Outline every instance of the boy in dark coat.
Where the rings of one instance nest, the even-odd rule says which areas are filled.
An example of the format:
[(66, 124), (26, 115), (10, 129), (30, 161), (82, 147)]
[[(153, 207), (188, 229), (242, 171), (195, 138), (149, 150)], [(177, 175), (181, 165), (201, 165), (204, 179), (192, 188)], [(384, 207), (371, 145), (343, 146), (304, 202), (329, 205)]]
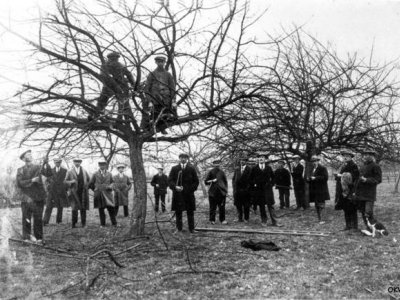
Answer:
[(67, 170), (61, 166), (62, 158), (55, 158), (54, 161), (55, 166), (52, 170), (52, 175), (48, 181), (48, 194), (46, 202), (46, 207), (43, 219), (43, 224), (44, 226), (48, 224), (50, 219), (53, 208), (57, 208), (56, 224), (60, 224), (62, 221), (63, 208), (70, 206), (67, 196), (66, 189), (66, 185), (64, 184), (64, 180), (66, 176)]
[(250, 179), (251, 167), (246, 164), (246, 159), (241, 159), (240, 164), (235, 170), (232, 180), (234, 203), (236, 207), (238, 212), (238, 221), (243, 223), (243, 216), (246, 223), (249, 221), (249, 214), (251, 203), (251, 197), (249, 197), (250, 189), (249, 191), (250, 185)]
[[(39, 244), (43, 243), (43, 226), (42, 217), (45, 199), (46, 199), (46, 194), (42, 180), (41, 175), (48, 177), (51, 176), (51, 169), (47, 162), (47, 159), (44, 160), (42, 166), (33, 164), (33, 160), (31, 150), (27, 150), (20, 155), (20, 159), (25, 162), (25, 165), (17, 170), (17, 185), (21, 192), (22, 228), (22, 236), (24, 240), (30, 240)], [(33, 237), (31, 234), (31, 220), (33, 216)]]
[(310, 203), (314, 202), (317, 213), (319, 224), (324, 224), (325, 222), (323, 217), (323, 213), (325, 208), (325, 201), (330, 199), (329, 191), (327, 182), (329, 177), (328, 173), (327, 168), (320, 163), (320, 158), (314, 155), (311, 160), (313, 163), (314, 167), (310, 177), (308, 180), (310, 183)]
[(306, 209), (304, 201), (305, 193), (305, 183), (303, 175), (304, 169), (303, 165), (300, 162), (300, 156), (296, 155), (293, 159), (294, 159), (294, 163), (292, 167), (292, 174), (291, 172), (293, 183), (293, 187), (296, 200), (296, 208), (297, 210), (301, 208)]
[(154, 175), (152, 179), (151, 184), (154, 188), (155, 204), (155, 212), (159, 212), (159, 207), (160, 197), (161, 199), (161, 204), (162, 212), (166, 212), (165, 198), (167, 193), (168, 183), (168, 178), (163, 172), (163, 168), (159, 167), (161, 168), (158, 168), (158, 174)]
[(218, 206), (219, 212), (219, 219), (222, 224), (226, 225), (227, 223), (225, 219), (225, 207), (228, 184), (226, 176), (224, 172), (220, 168), (220, 160), (213, 161), (213, 169), (209, 171), (207, 175), (205, 180), (205, 184), (210, 186), (208, 191), (209, 199), (209, 219), (211, 224), (215, 224), (216, 210)]
[(376, 163), (375, 159), (376, 153), (370, 150), (364, 150), (362, 154), (363, 156), (363, 164), (360, 169), (360, 176), (355, 191), (358, 210), (361, 212), (363, 220), (368, 230), (367, 220), (371, 221), (374, 220), (373, 210), (376, 199), (376, 195), (377, 185), (382, 182), (382, 172), (380, 166)]
[(277, 188), (279, 192), (280, 208), (283, 209), (284, 207), (289, 208), (290, 206), (290, 197), (291, 177), (290, 172), (286, 169), (284, 167), (285, 162), (283, 160), (279, 160), (281, 161), (278, 161), (278, 167), (275, 171), (274, 173), (275, 179), (275, 187)]
[[(345, 226), (344, 230), (349, 230), (354, 229), (355, 231), (358, 227), (357, 210), (355, 203), (348, 198), (354, 192), (355, 184), (358, 180), (359, 176), (359, 170), (357, 165), (353, 160), (354, 154), (350, 151), (344, 150), (340, 152), (345, 161), (344, 165), (340, 169), (339, 173), (335, 175), (336, 184), (335, 207), (336, 211), (337, 210), (343, 209), (344, 213), (345, 221)], [(347, 187), (349, 190), (345, 193), (342, 188), (343, 174), (350, 173), (351, 175), (351, 182)]]
[(168, 177), (169, 187), (173, 192), (171, 210), (176, 212), (176, 225), (178, 232), (182, 232), (182, 212), (185, 211), (187, 212), (188, 225), (190, 233), (194, 233), (194, 212), (196, 208), (194, 192), (198, 189), (199, 181), (195, 168), (188, 163), (188, 154), (179, 154), (180, 163), (172, 168)]
[(124, 217), (128, 217), (129, 215), (129, 191), (132, 186), (132, 184), (129, 178), (124, 172), (125, 168), (125, 164), (119, 164), (115, 167), (117, 167), (118, 173), (117, 175), (113, 176), (114, 188), (115, 211), (115, 216), (118, 216), (119, 206), (123, 206), (124, 213)]

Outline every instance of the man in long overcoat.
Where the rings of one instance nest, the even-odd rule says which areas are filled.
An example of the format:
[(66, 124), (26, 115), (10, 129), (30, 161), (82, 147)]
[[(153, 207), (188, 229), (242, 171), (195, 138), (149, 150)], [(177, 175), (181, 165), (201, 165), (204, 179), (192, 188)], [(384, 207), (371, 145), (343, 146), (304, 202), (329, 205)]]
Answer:
[(80, 211), (81, 221), (82, 227), (85, 227), (86, 223), (86, 210), (89, 210), (89, 197), (88, 188), (90, 179), (89, 175), (86, 170), (81, 167), (82, 159), (76, 157), (73, 161), (74, 166), (67, 172), (64, 182), (67, 186), (67, 193), (69, 201), (71, 206), (72, 212), (72, 228), (75, 228), (78, 220), (78, 211)]
[(219, 213), (219, 220), (222, 224), (226, 225), (227, 223), (225, 219), (225, 209), (226, 197), (228, 188), (228, 184), (227, 179), (225, 173), (221, 170), (220, 165), (220, 160), (215, 160), (213, 163), (213, 168), (210, 170), (205, 179), (205, 184), (210, 186), (208, 191), (209, 199), (209, 219), (211, 224), (215, 224), (216, 212), (217, 206)]
[(194, 192), (197, 190), (199, 183), (198, 175), (194, 167), (188, 163), (189, 156), (186, 154), (179, 154), (180, 163), (172, 168), (168, 177), (169, 187), (173, 192), (171, 210), (176, 212), (176, 225), (178, 232), (182, 232), (182, 212), (186, 210), (189, 230), (192, 234), (194, 231), (194, 212), (196, 209), (195, 197)]
[(294, 193), (296, 200), (296, 209), (300, 209), (301, 208), (306, 209), (304, 201), (305, 193), (305, 183), (303, 175), (304, 169), (303, 165), (300, 162), (300, 156), (296, 155), (293, 159), (294, 159), (294, 163), (292, 168), (292, 172), (291, 174), (292, 176)]
[(246, 223), (249, 221), (249, 214), (251, 203), (251, 197), (249, 197), (250, 189), (249, 191), (251, 182), (250, 181), (251, 167), (247, 164), (246, 159), (241, 159), (238, 166), (236, 168), (232, 180), (233, 191), (234, 205), (236, 206), (238, 214), (238, 221), (243, 223), (243, 216)]
[[(348, 150), (344, 150), (340, 152), (346, 162), (343, 165), (340, 169), (338, 174), (335, 175), (336, 184), (335, 205), (335, 209), (338, 210), (342, 209), (344, 212), (345, 222), (345, 226), (344, 230), (358, 229), (357, 207), (355, 203), (349, 199), (349, 195), (355, 192), (354, 191), (355, 185), (359, 178), (359, 170), (357, 164), (353, 161), (354, 153)], [(347, 190), (346, 194), (342, 187), (342, 183), (344, 179), (343, 173), (351, 174), (351, 181), (347, 186), (348, 192)]]
[[(51, 169), (47, 162), (47, 159), (45, 159), (42, 166), (33, 164), (33, 160), (31, 150), (27, 150), (20, 155), (20, 159), (24, 161), (25, 165), (17, 170), (17, 185), (20, 190), (21, 194), (22, 226), (22, 235), (24, 240), (31, 240), (32, 242), (43, 243), (43, 223), (42, 219), (44, 204), (46, 198), (46, 194), (41, 176), (45, 176), (47, 177), (51, 176)], [(33, 216), (33, 237), (31, 234), (31, 220)]]
[(280, 206), (281, 209), (290, 207), (290, 196), (291, 180), (291, 176), (289, 171), (284, 167), (285, 163), (283, 160), (279, 160), (278, 163), (278, 167), (275, 171), (274, 173), (275, 181), (275, 186), (278, 190), (279, 194)]
[(99, 170), (94, 173), (90, 181), (89, 186), (94, 192), (94, 208), (98, 208), (99, 212), (100, 222), (101, 227), (104, 227), (106, 224), (105, 209), (108, 211), (111, 222), (113, 226), (117, 226), (117, 223), (115, 213), (115, 203), (113, 193), (113, 178), (111, 173), (107, 169), (107, 162), (103, 161), (98, 161)]
[(272, 226), (278, 226), (275, 213), (274, 205), (275, 203), (273, 191), (273, 187), (275, 183), (274, 173), (272, 169), (268, 164), (266, 160), (269, 155), (262, 153), (259, 156), (259, 160), (257, 165), (253, 167), (251, 174), (251, 184), (254, 189), (255, 196), (255, 202), (260, 208), (261, 222), (265, 224), (267, 223), (267, 217), (265, 205), (267, 206), (270, 216), (272, 222)]
[(166, 207), (165, 200), (167, 192), (168, 184), (168, 178), (163, 172), (163, 168), (159, 167), (158, 170), (158, 174), (154, 175), (151, 181), (151, 185), (154, 187), (155, 205), (155, 212), (159, 212), (159, 205), (161, 199), (161, 204), (162, 212), (166, 212)]
[(310, 183), (310, 203), (315, 201), (315, 206), (318, 218), (319, 224), (324, 224), (325, 222), (323, 217), (323, 213), (325, 208), (325, 201), (330, 199), (329, 191), (327, 181), (328, 183), (329, 176), (327, 168), (320, 163), (320, 158), (316, 156), (311, 157), (311, 162), (313, 162), (313, 170), (310, 177), (308, 180)]
[(363, 164), (360, 169), (360, 176), (358, 182), (356, 185), (356, 191), (355, 191), (358, 210), (361, 212), (363, 220), (368, 230), (367, 221), (373, 222), (374, 218), (373, 210), (376, 199), (377, 189), (377, 185), (382, 182), (382, 171), (380, 167), (376, 162), (376, 153), (371, 150), (364, 150), (362, 154)]
[(66, 186), (64, 183), (66, 176), (67, 170), (61, 166), (62, 160), (61, 158), (55, 158), (54, 161), (55, 166), (52, 169), (52, 176), (48, 180), (48, 193), (46, 201), (46, 207), (43, 219), (43, 224), (44, 226), (48, 224), (50, 219), (53, 208), (57, 208), (56, 223), (58, 224), (62, 223), (63, 208), (69, 207), (70, 205), (67, 197)]
[(128, 208), (129, 204), (129, 198), (128, 200), (129, 191), (132, 186), (132, 184), (129, 178), (124, 172), (125, 168), (125, 164), (118, 164), (117, 167), (118, 172), (119, 173), (114, 176), (113, 175), (114, 188), (115, 210), (115, 216), (119, 215), (118, 214), (119, 206), (123, 206), (124, 212), (124, 216), (127, 217), (129, 216), (129, 212)]

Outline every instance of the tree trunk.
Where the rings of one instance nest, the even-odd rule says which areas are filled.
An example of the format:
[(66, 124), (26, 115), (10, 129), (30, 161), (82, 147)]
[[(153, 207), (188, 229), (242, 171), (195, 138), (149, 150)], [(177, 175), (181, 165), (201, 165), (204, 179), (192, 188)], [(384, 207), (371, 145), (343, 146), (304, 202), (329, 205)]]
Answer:
[(146, 177), (143, 160), (142, 154), (142, 150), (143, 142), (132, 137), (128, 142), (130, 154), (130, 158), (134, 190), (133, 207), (131, 216), (130, 229), (129, 233), (132, 236), (144, 235), (146, 214), (147, 206), (147, 186)]

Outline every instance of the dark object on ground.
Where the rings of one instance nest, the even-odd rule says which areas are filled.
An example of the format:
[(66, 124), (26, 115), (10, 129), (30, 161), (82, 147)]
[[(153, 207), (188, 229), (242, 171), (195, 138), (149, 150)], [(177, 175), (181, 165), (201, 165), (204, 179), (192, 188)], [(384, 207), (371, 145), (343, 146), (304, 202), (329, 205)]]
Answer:
[(252, 249), (254, 251), (266, 250), (269, 251), (278, 251), (282, 248), (279, 247), (274, 243), (270, 241), (249, 240), (248, 241), (245, 240), (241, 242), (241, 246), (243, 247)]

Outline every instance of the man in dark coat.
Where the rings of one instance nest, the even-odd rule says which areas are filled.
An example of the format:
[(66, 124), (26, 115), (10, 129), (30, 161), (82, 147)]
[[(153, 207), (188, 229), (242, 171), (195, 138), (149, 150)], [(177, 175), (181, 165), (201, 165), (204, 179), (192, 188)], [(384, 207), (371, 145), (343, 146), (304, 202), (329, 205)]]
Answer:
[(196, 208), (194, 192), (197, 190), (199, 183), (198, 175), (194, 167), (188, 163), (188, 154), (179, 154), (180, 163), (172, 168), (168, 177), (169, 187), (173, 192), (171, 210), (176, 212), (176, 225), (178, 232), (182, 232), (182, 212), (186, 210), (189, 230), (192, 234), (194, 231), (194, 212)]
[(52, 175), (48, 181), (48, 194), (46, 202), (46, 207), (43, 219), (43, 225), (46, 226), (49, 222), (53, 208), (57, 208), (56, 224), (62, 223), (63, 208), (71, 206), (70, 205), (67, 197), (66, 186), (64, 182), (66, 176), (67, 170), (61, 166), (62, 160), (61, 158), (55, 158), (54, 161), (55, 166), (52, 170)]
[(81, 221), (82, 227), (85, 227), (86, 223), (86, 210), (89, 210), (89, 198), (88, 187), (90, 179), (89, 174), (81, 167), (82, 159), (76, 157), (73, 161), (74, 166), (68, 171), (64, 182), (67, 186), (68, 190), (67, 191), (68, 198), (71, 205), (72, 213), (72, 228), (75, 228), (78, 220), (78, 211), (80, 211)]
[(165, 69), (166, 58), (163, 56), (158, 56), (154, 58), (158, 67), (148, 75), (145, 87), (145, 92), (146, 98), (149, 104), (149, 107), (152, 111), (152, 121), (156, 123), (156, 130), (161, 132), (162, 134), (166, 134), (167, 122), (176, 118), (175, 86), (175, 82), (172, 75)]
[(281, 209), (290, 207), (290, 195), (291, 181), (291, 177), (290, 172), (286, 169), (284, 167), (285, 163), (283, 160), (279, 160), (281, 161), (278, 161), (278, 167), (275, 171), (274, 173), (275, 181), (275, 186), (278, 190), (279, 194), (280, 206)]
[(301, 208), (306, 209), (304, 201), (305, 193), (305, 183), (303, 175), (304, 169), (303, 165), (300, 162), (300, 156), (296, 155), (293, 159), (294, 159), (294, 164), (292, 168), (292, 174), (291, 172), (293, 183), (293, 187), (296, 200), (296, 208), (297, 210)]
[[(344, 150), (340, 152), (345, 161), (338, 174), (335, 175), (336, 184), (335, 205), (335, 209), (338, 210), (343, 209), (344, 213), (345, 221), (345, 226), (344, 230), (356, 230), (358, 227), (357, 208), (355, 203), (349, 199), (349, 195), (353, 194), (354, 192), (355, 183), (358, 181), (359, 175), (359, 170), (357, 164), (353, 161), (354, 155), (352, 151)], [(347, 191), (342, 188), (346, 174), (345, 173), (351, 174), (351, 182), (348, 183), (346, 187)]]
[[(24, 161), (25, 165), (17, 170), (17, 185), (21, 192), (22, 227), (22, 235), (24, 240), (31, 240), (32, 242), (43, 243), (43, 224), (42, 217), (45, 199), (46, 199), (46, 194), (42, 180), (41, 175), (48, 177), (51, 176), (51, 169), (47, 162), (47, 159), (45, 159), (42, 166), (33, 164), (33, 160), (31, 150), (27, 150), (20, 155), (20, 159)], [(31, 234), (31, 222), (33, 216), (33, 237)]]
[(238, 221), (243, 223), (243, 216), (246, 223), (249, 221), (249, 214), (251, 203), (251, 197), (249, 197), (249, 190), (251, 182), (250, 181), (251, 167), (246, 163), (246, 159), (241, 159), (239, 164), (236, 168), (232, 180), (233, 191), (234, 205), (236, 206), (238, 213)]
[(113, 178), (111, 173), (107, 169), (107, 161), (98, 161), (99, 170), (94, 173), (90, 181), (89, 186), (94, 192), (94, 196), (93, 198), (94, 204), (94, 208), (98, 208), (99, 212), (100, 222), (100, 226), (103, 227), (106, 225), (105, 208), (108, 211), (111, 222), (113, 226), (117, 226), (117, 223), (115, 213), (115, 200), (113, 194)]
[(155, 212), (159, 212), (159, 204), (161, 198), (161, 204), (162, 212), (166, 212), (166, 207), (165, 200), (167, 192), (168, 184), (168, 178), (163, 172), (163, 168), (159, 167), (158, 170), (158, 174), (154, 175), (152, 179), (151, 184), (154, 188), (155, 204)]
[(275, 183), (274, 173), (271, 167), (267, 164), (266, 160), (268, 157), (268, 155), (262, 152), (259, 156), (259, 161), (257, 165), (252, 169), (251, 176), (251, 185), (255, 192), (255, 202), (260, 208), (261, 222), (266, 225), (267, 221), (267, 216), (265, 206), (266, 204), (272, 221), (272, 226), (278, 226), (275, 213), (274, 207), (275, 201), (274, 202), (273, 186)]
[(211, 224), (215, 224), (216, 210), (218, 206), (219, 213), (219, 220), (223, 225), (227, 225), (227, 221), (225, 219), (225, 209), (226, 197), (228, 188), (228, 184), (226, 176), (224, 172), (220, 168), (220, 160), (215, 160), (213, 163), (213, 169), (210, 170), (205, 179), (205, 184), (210, 186), (208, 191), (209, 199), (209, 220)]
[(320, 163), (320, 158), (316, 156), (311, 157), (311, 162), (313, 162), (313, 169), (310, 178), (307, 179), (310, 183), (310, 203), (314, 201), (319, 223), (320, 224), (324, 224), (325, 222), (323, 217), (323, 213), (325, 208), (325, 201), (330, 199), (330, 197), (327, 183), (329, 178), (327, 168)]
[(377, 185), (382, 182), (382, 172), (380, 166), (376, 163), (375, 159), (376, 153), (371, 150), (364, 150), (362, 154), (363, 164), (360, 169), (360, 176), (358, 182), (356, 184), (355, 199), (357, 203), (358, 210), (361, 212), (363, 220), (368, 230), (367, 221), (374, 220), (373, 210), (376, 199), (376, 195)]

